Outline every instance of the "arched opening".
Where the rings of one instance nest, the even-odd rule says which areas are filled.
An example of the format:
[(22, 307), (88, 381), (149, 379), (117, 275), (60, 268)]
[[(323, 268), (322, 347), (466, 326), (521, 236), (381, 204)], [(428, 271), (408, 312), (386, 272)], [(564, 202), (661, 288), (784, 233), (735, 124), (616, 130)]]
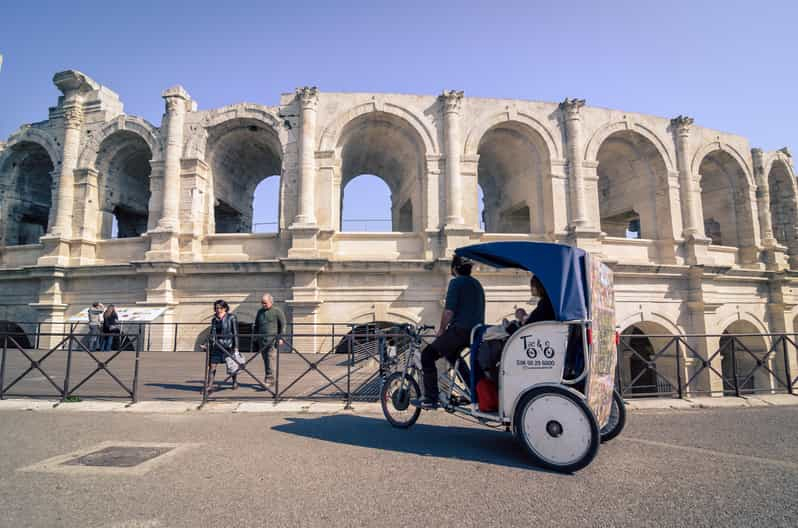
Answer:
[[(276, 132), (262, 123), (249, 119), (234, 119), (216, 126), (209, 130), (207, 153), (212, 176), (214, 196), (214, 220), (216, 233), (247, 233), (255, 231), (278, 231), (280, 219), (280, 178), (282, 162), (280, 142)], [(255, 192), (261, 182), (265, 182), (266, 188), (278, 193), (267, 196), (260, 192), (255, 204)], [(255, 217), (276, 218), (265, 222), (254, 222)], [(269, 222), (278, 222), (267, 226), (254, 226)]]
[(786, 165), (780, 160), (774, 163), (768, 175), (768, 181), (772, 224), (774, 236), (779, 243), (792, 248), (796, 241), (796, 228), (798, 228), (798, 217), (796, 213), (796, 205), (795, 184)]
[(481, 138), (478, 150), (479, 159), (477, 181), (483, 192), (484, 230), (488, 232), (544, 235), (546, 231), (547, 201), (545, 197), (550, 195), (550, 165), (548, 149), (539, 134), (521, 123), (509, 121), (492, 127)]
[(673, 237), (666, 231), (671, 222), (666, 193), (658, 193), (658, 184), (667, 181), (667, 170), (664, 160), (652, 142), (640, 134), (630, 131), (620, 131), (612, 134), (601, 144), (597, 156), (599, 208), (601, 230), (611, 237), (652, 239), (668, 239)]
[[(342, 190), (341, 223), (341, 231), (360, 232), (372, 231), (389, 232), (393, 230), (393, 219), (386, 213), (392, 210), (391, 197), (391, 191), (385, 181), (374, 175), (360, 175), (351, 179)], [(408, 200), (405, 205), (399, 212), (398, 231), (412, 231), (412, 203)]]
[(752, 323), (742, 320), (738, 320), (729, 325), (723, 332), (723, 336), (719, 340), (719, 353), (721, 360), (721, 369), (723, 380), (723, 395), (735, 395), (737, 390), (743, 394), (748, 394), (774, 388), (774, 381), (768, 370), (759, 365), (764, 365), (771, 369), (778, 369), (776, 358), (772, 354), (768, 356), (768, 348), (764, 338)]
[(42, 146), (32, 142), (23, 141), (12, 146), (3, 154), (0, 164), (0, 245), (12, 246), (38, 243), (41, 236), (47, 232), (51, 213), (53, 180), (52, 175), (54, 165), (47, 152)]
[[(424, 149), (423, 142), (416, 131), (404, 119), (382, 112), (370, 112), (354, 119), (344, 127), (339, 143), (341, 164), (341, 184), (339, 230), (343, 228), (340, 220), (359, 219), (372, 217), (381, 220), (390, 218), (389, 231), (408, 232), (419, 230), (421, 223), (422, 201), (421, 184), (424, 167)], [(356, 179), (374, 185), (373, 177), (379, 178), (388, 187), (390, 194), (389, 210), (380, 211), (367, 204), (373, 197), (357, 195), (351, 201), (346, 193), (355, 194), (353, 189), (348, 191), (348, 184)], [(378, 222), (382, 226), (389, 222)]]
[(99, 183), (99, 199), (101, 219), (100, 239), (137, 237), (147, 231), (149, 215), (150, 181), (152, 152), (144, 139), (139, 135), (129, 131), (118, 131), (107, 137), (100, 145), (97, 164)]
[(268, 177), (260, 182), (255, 188), (253, 200), (253, 214), (252, 233), (275, 233), (279, 231), (279, 193), (280, 179), (278, 175), (277, 177)]
[(621, 354), (619, 367), (621, 379), (621, 385), (624, 395), (645, 396), (671, 396), (678, 392), (677, 362), (676, 357), (677, 350), (667, 329), (660, 325), (649, 321), (643, 321), (629, 326), (622, 332), (619, 347)]
[(699, 166), (701, 195), (705, 232), (712, 244), (725, 246), (744, 247), (752, 246), (754, 241), (754, 232), (748, 184), (744, 170), (732, 156), (725, 151), (717, 150), (706, 155)]
[(33, 341), (23, 329), (17, 324), (10, 321), (0, 321), (0, 349), (5, 345), (7, 349), (21, 348), (26, 349), (30, 349), (34, 347)]

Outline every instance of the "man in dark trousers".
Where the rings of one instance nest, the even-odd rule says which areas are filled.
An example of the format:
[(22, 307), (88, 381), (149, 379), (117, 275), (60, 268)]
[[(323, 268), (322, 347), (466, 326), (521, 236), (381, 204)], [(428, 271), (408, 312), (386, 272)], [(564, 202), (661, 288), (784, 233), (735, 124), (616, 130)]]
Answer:
[(259, 347), (264, 362), (265, 372), (264, 382), (268, 383), (272, 377), (272, 372), (270, 366), (270, 353), (282, 340), (282, 335), (286, 329), (286, 319), (282, 310), (274, 305), (274, 301), (271, 294), (265, 293), (262, 298), (262, 308), (258, 311), (255, 321), (255, 333), (259, 335)]
[[(452, 262), (451, 271), (453, 278), (449, 283), (445, 300), (445, 306), (435, 340), (422, 351), (421, 359), (423, 372), (424, 396), (417, 404), (424, 409), (435, 409), (438, 405), (438, 375), (435, 363), (438, 358), (443, 357), (454, 363), (464, 349), (470, 345), (470, 332), (475, 325), (484, 324), (485, 312), (485, 296), (481, 283), (471, 276), (472, 264), (468, 261), (455, 255)], [(468, 382), (468, 370), (465, 364), (461, 362), (460, 375)]]

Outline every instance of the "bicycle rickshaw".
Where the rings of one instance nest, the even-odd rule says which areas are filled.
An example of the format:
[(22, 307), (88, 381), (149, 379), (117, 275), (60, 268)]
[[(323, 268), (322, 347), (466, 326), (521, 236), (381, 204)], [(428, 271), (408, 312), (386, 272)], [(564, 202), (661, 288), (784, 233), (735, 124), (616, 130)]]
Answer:
[[(583, 468), (595, 458), (600, 442), (616, 437), (625, 424), (625, 413), (622, 400), (614, 388), (617, 355), (612, 270), (579, 248), (551, 243), (523, 242), (494, 242), (458, 248), (454, 254), (494, 268), (512, 268), (529, 271), (539, 278), (554, 307), (556, 321), (543, 321), (521, 326), (504, 341), (498, 368), (498, 411), (480, 412), (476, 387), (484, 372), (474, 358), (488, 327), (474, 327), (470, 350), (457, 360), (470, 362), (470, 379), (462, 380), (456, 363), (441, 373), (439, 400), (446, 411), (471, 417), (486, 425), (504, 427), (512, 431), (538, 465), (554, 470), (569, 472)], [(420, 396), (419, 383), (421, 379), (420, 350), (423, 338), (419, 329), (410, 329), (415, 344), (410, 351), (394, 360), (394, 372), (384, 380), (381, 395), (382, 411), (393, 426), (404, 428), (413, 426), (422, 411), (409, 402)]]

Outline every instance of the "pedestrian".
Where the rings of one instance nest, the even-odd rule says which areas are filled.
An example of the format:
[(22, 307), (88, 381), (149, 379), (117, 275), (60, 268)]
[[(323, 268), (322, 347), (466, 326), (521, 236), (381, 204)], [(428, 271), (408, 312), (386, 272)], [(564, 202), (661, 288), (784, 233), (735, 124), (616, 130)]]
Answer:
[(239, 352), (238, 322), (236, 316), (230, 313), (229, 305), (221, 299), (214, 302), (214, 314), (211, 324), (210, 332), (209, 377), (206, 391), (210, 394), (213, 390), (214, 379), (216, 372), (216, 365), (226, 363), (227, 373), (232, 377), (232, 390), (238, 389), (237, 374), (243, 360)]
[(87, 347), (90, 352), (95, 352), (101, 345), (100, 341), (102, 325), (102, 317), (105, 307), (99, 302), (94, 302), (88, 311), (88, 325), (89, 333), (87, 339)]
[(282, 342), (282, 336), (286, 329), (286, 319), (283, 311), (274, 305), (273, 296), (269, 293), (265, 293), (262, 297), (262, 308), (258, 311), (255, 321), (255, 332), (258, 336), (259, 349), (263, 359), (265, 375), (264, 382), (269, 383), (273, 376), (270, 363), (270, 355), (272, 350), (278, 347)]
[(113, 304), (110, 303), (103, 314), (103, 342), (101, 350), (104, 351), (110, 351), (113, 347), (114, 338), (121, 334), (121, 328), (119, 324), (119, 317)]

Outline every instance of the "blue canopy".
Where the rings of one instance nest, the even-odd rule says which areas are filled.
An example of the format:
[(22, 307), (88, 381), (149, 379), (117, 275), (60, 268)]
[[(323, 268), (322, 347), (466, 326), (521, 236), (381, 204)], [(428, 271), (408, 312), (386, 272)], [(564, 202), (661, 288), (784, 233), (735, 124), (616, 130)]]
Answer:
[(588, 293), (586, 271), (586, 252), (578, 248), (553, 243), (509, 241), (479, 244), (458, 248), (454, 254), (497, 268), (514, 268), (527, 270), (539, 278), (551, 301), (558, 321), (579, 320), (588, 319)]

